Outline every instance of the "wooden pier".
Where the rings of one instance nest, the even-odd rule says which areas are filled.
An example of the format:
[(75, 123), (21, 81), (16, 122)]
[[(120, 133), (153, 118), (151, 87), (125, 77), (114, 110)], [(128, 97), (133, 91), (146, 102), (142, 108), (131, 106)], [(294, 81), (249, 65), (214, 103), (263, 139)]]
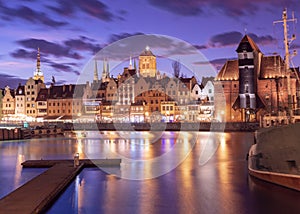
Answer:
[(49, 167), (51, 168), (34, 178), (25, 184), (1, 199), (0, 202), (0, 213), (6, 214), (7, 213), (12, 213), (16, 214), (21, 213), (41, 213), (46, 211), (53, 203), (57, 198), (74, 179), (84, 167), (109, 166), (120, 166), (121, 159), (97, 159), (93, 160), (83, 159), (75, 164), (74, 160), (29, 160), (22, 163), (23, 167), (31, 167), (36, 168), (40, 167), (42, 168)]

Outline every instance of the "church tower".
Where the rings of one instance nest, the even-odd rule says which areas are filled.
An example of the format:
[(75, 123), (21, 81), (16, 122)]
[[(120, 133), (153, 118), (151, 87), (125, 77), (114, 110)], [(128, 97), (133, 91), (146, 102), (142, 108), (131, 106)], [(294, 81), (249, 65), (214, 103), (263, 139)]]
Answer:
[(107, 60), (108, 59), (104, 59), (103, 61), (103, 65), (102, 78), (102, 82), (108, 82), (110, 77), (109, 70), (109, 64)]
[(98, 73), (97, 62), (95, 58), (94, 72), (94, 79), (93, 77), (94, 82), (98, 82), (99, 80)]
[(139, 55), (139, 72), (140, 76), (147, 77), (155, 77), (156, 75), (157, 68), (156, 67), (156, 57), (151, 51), (149, 46), (146, 46), (145, 50)]
[(34, 73), (33, 79), (35, 80), (39, 80), (39, 79), (43, 81), (44, 83), (44, 77), (43, 73), (40, 68), (40, 50), (38, 47), (37, 60), (37, 64), (36, 71)]

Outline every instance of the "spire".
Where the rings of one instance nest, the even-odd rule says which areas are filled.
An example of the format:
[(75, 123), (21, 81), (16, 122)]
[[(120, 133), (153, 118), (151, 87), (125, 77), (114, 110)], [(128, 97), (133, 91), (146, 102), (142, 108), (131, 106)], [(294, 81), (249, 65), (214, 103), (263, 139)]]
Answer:
[(130, 55), (129, 68), (131, 71), (133, 68), (132, 63), (132, 59)]
[(97, 60), (95, 59), (94, 73), (94, 81), (97, 82), (98, 82), (99, 79), (98, 74), (97, 64)]
[(33, 79), (35, 80), (39, 80), (39, 79), (43, 81), (44, 83), (44, 77), (43, 73), (40, 68), (40, 48), (38, 47), (37, 57), (36, 70), (34, 73)]
[(103, 73), (107, 72), (106, 71), (106, 59), (104, 57), (103, 62)]
[(109, 76), (109, 61), (107, 60), (106, 71), (107, 75), (107, 79)]
[(136, 71), (136, 60), (134, 58), (134, 68)]

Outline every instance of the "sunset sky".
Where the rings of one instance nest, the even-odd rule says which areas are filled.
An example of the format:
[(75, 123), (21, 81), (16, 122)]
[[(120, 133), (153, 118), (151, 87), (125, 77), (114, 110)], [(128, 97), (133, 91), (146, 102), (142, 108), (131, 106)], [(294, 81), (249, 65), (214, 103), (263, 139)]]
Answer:
[[(154, 54), (162, 57), (157, 66), (161, 72), (171, 72), (172, 68), (170, 58), (175, 55), (180, 61), (182, 56), (186, 55), (185, 48), (180, 51), (179, 46), (188, 44), (196, 48), (203, 57), (193, 59), (188, 66), (191, 70), (204, 70), (198, 76), (212, 75), (201, 67), (209, 62), (213, 65), (217, 72), (227, 59), (237, 58), (235, 50), (239, 42), (245, 33), (251, 36), (264, 54), (280, 53), (283, 57), (283, 29), (281, 24), (273, 25), (273, 21), (280, 20), (282, 16), (282, 11), (286, 6), (290, 19), (294, 9), (296, 18), (300, 17), (300, 0), (254, 0), (250, 1), (232, 0), (119, 0), (112, 1), (104, 0), (63, 0), (43, 1), (15, 0), (13, 1), (0, 1), (0, 24), (1, 28), (0, 39), (1, 43), (0, 60), (0, 87), (3, 88), (7, 85), (14, 87), (20, 82), (24, 84), (27, 79), (32, 76), (36, 66), (37, 47), (41, 49), (41, 68), (45, 76), (45, 82), (49, 85), (53, 75), (57, 84), (76, 83), (84, 69), (89, 69), (92, 75), (93, 68), (86, 65), (92, 62), (95, 54), (119, 40), (131, 36), (153, 35), (149, 41), (145, 41), (145, 45), (149, 45)], [(292, 43), (291, 48), (300, 50), (300, 24), (289, 23), (289, 34), (295, 33), (299, 38)], [(144, 44), (136, 47), (127, 47), (128, 57), (135, 57), (143, 50)], [(115, 58), (102, 54), (98, 59), (99, 76), (102, 71), (102, 57), (107, 57), (113, 66)], [(168, 41), (172, 47), (176, 43), (176, 53), (170, 51), (160, 55), (160, 50), (168, 48)], [(127, 65), (127, 61), (111, 71), (114, 76), (122, 72), (122, 67)], [(300, 55), (293, 57), (294, 66), (300, 66)], [(159, 40), (152, 43), (157, 38), (173, 38), (171, 39)]]

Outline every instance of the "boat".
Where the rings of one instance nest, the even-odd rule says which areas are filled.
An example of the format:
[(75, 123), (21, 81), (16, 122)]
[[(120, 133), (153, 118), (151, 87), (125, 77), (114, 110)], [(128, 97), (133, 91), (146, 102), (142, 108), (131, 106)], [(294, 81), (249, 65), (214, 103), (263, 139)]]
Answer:
[[(259, 179), (279, 185), (295, 190), (300, 191), (300, 123), (297, 123), (297, 118), (299, 121), (299, 115), (295, 115), (293, 107), (288, 99), (288, 106), (286, 111), (278, 112), (277, 115), (264, 115), (264, 119), (262, 119), (261, 127), (255, 133), (255, 140), (248, 153), (248, 170), (250, 175)], [(287, 19), (286, 8), (283, 13), (283, 21), (285, 41), (292, 41), (287, 38), (287, 21), (294, 20), (296, 19)], [(286, 53), (285, 57), (286, 61), (286, 69), (289, 71), (292, 69), (289, 66), (289, 52), (288, 48), (289, 42), (285, 42)], [(289, 78), (290, 72), (288, 72), (287, 78)], [(287, 88), (291, 87), (287, 84)], [(298, 82), (299, 78), (297, 78)]]
[(255, 144), (251, 146), (248, 155), (248, 166), (249, 174), (257, 178), (273, 183), (300, 191), (300, 128), (300, 122), (286, 125), (274, 127), (262, 128), (255, 132)]

